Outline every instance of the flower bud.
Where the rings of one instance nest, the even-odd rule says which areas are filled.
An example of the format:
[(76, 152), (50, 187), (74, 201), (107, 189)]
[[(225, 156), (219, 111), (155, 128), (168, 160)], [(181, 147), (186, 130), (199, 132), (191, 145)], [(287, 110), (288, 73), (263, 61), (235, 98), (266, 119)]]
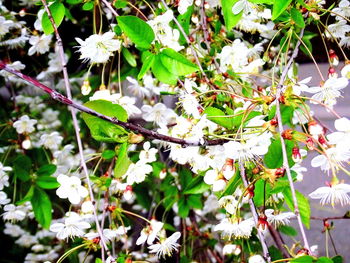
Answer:
[(292, 152), (292, 159), (295, 163), (299, 163), (303, 160), (302, 159), (299, 148), (297, 147), (293, 147)]
[(257, 228), (261, 230), (262, 231), (263, 231), (268, 228), (268, 224), (266, 215), (265, 214), (261, 214), (258, 219)]
[(81, 91), (83, 95), (87, 95), (91, 92), (91, 88), (89, 80), (84, 80), (83, 85), (81, 87)]
[(138, 134), (130, 133), (129, 135), (128, 142), (132, 144), (136, 144), (140, 143), (144, 140), (144, 136), (140, 134)]
[(22, 148), (26, 150), (30, 149), (32, 145), (31, 142), (30, 138), (29, 137), (27, 138), (23, 141), (21, 145), (22, 145)]
[(293, 132), (295, 132), (291, 129), (288, 129), (284, 131), (283, 130), (282, 137), (287, 140), (292, 140), (293, 138)]
[(337, 78), (338, 76), (338, 75), (334, 67), (330, 67), (328, 70), (328, 77), (331, 78)]
[(337, 66), (339, 63), (339, 59), (336, 53), (333, 49), (330, 49), (329, 52), (329, 56), (331, 65), (333, 66)]

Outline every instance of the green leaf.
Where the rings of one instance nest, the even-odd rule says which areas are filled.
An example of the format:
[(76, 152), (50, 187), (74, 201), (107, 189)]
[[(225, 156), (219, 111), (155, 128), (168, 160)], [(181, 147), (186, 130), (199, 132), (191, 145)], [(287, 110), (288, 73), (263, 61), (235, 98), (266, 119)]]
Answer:
[(295, 23), (295, 26), (296, 24), (299, 28), (303, 28), (305, 27), (305, 23), (304, 18), (301, 12), (297, 9), (296, 8), (292, 8), (291, 11), (291, 17)]
[(114, 6), (117, 8), (125, 8), (128, 4), (129, 3), (125, 0), (118, 0), (114, 2)]
[(16, 202), (16, 205), (21, 205), (31, 200), (34, 193), (35, 186), (34, 188), (33, 184), (29, 189), (25, 196), (20, 200)]
[(31, 178), (30, 174), (32, 163), (31, 159), (28, 156), (24, 155), (18, 155), (14, 161), (13, 164), (13, 169), (14, 175), (22, 181), (26, 182), (27, 181)]
[(57, 166), (53, 164), (48, 164), (41, 166), (37, 171), (37, 173), (36, 171), (37, 176), (49, 176), (55, 173), (57, 169)]
[[(296, 196), (300, 214), (301, 215), (301, 219), (304, 224), (307, 228), (310, 228), (310, 220), (311, 212), (309, 200), (302, 194), (298, 191), (296, 191)], [(286, 188), (283, 193), (285, 198), (286, 203), (291, 210), (292, 211), (294, 211), (294, 205), (292, 195), (290, 188)]]
[(249, 0), (249, 2), (257, 4), (273, 4), (275, 0)]
[(102, 152), (101, 157), (106, 160), (112, 159), (115, 155), (115, 151), (111, 150), (106, 150)]
[(233, 118), (231, 117), (226, 117), (226, 114), (221, 110), (217, 108), (213, 107), (208, 107), (204, 110), (204, 114), (208, 115), (207, 116), (207, 119), (224, 127), (228, 129), (232, 129), (234, 125), (233, 124)]
[(190, 209), (189, 203), (187, 202), (186, 197), (187, 196), (182, 196), (178, 202), (178, 215), (182, 218), (186, 218), (188, 216)]
[(82, 6), (82, 8), (85, 12), (86, 11), (92, 10), (94, 7), (94, 3), (92, 2), (88, 2), (86, 3)]
[(98, 258), (96, 258), (95, 261), (95, 263), (103, 263), (102, 259)]
[(122, 144), (119, 150), (118, 156), (114, 170), (114, 176), (115, 178), (119, 178), (123, 176), (127, 171), (131, 163), (132, 163), (128, 156), (128, 150), (127, 152), (128, 146), (128, 142), (127, 144), (126, 142)]
[(271, 257), (271, 260), (274, 260), (283, 259), (283, 256), (281, 250), (280, 250), (274, 246), (270, 246), (268, 249)]
[(77, 4), (78, 4), (84, 1), (82, 0), (67, 0), (65, 1), (69, 4), (74, 4), (72, 5)]
[[(58, 2), (55, 2), (49, 6), (52, 16), (56, 25), (56, 27), (60, 27), (59, 26), (63, 20), (63, 19), (65, 15), (65, 7), (62, 3)], [(46, 11), (45, 12), (43, 15), (41, 23), (42, 25), (43, 30), (46, 35), (48, 35), (54, 32), (54, 29), (52, 25), (48, 15)]]
[[(271, 188), (270, 184), (266, 183), (265, 189), (265, 193), (264, 192), (264, 188), (265, 180), (261, 179), (259, 179), (255, 184), (254, 195), (253, 200), (255, 205), (258, 207), (258, 206), (262, 206), (264, 201), (265, 200), (266, 200), (270, 197), (271, 193)], [(264, 198), (264, 193), (265, 195), (265, 199)]]
[[(232, 121), (233, 127), (241, 127), (242, 124), (242, 127), (246, 127), (245, 126), (248, 122), (250, 120), (255, 117), (259, 115), (261, 115), (261, 113), (256, 111), (249, 112), (247, 116), (246, 111), (242, 111), (244, 110), (233, 113), (232, 111), (232, 115), (234, 114), (238, 116), (232, 117), (233, 120)], [(229, 108), (225, 109), (228, 110), (228, 109)]]
[(333, 256), (332, 261), (335, 263), (343, 263), (344, 261), (343, 262), (343, 257), (339, 255), (338, 255), (334, 257)]
[(130, 66), (135, 67), (137, 66), (137, 63), (135, 58), (130, 52), (127, 48), (123, 47), (122, 48), (122, 53), (124, 57)]
[(293, 0), (275, 0), (274, 2), (272, 14), (272, 20), (274, 20), (280, 16), (287, 8), (292, 1)]
[(333, 260), (329, 258), (325, 257), (321, 257), (317, 259), (316, 263), (333, 263)]
[(35, 188), (34, 191), (33, 195), (31, 199), (31, 202), (33, 209), (35, 217), (38, 222), (43, 228), (48, 229), (51, 223), (52, 215), (52, 207), (51, 202), (48, 195), (45, 192), (45, 191), (39, 188)]
[(147, 55), (145, 55), (145, 59), (143, 59), (143, 63), (140, 72), (139, 72), (137, 77), (139, 80), (143, 78), (143, 77), (153, 65), (156, 56), (154, 54), (147, 51)]
[(135, 16), (118, 16), (117, 19), (118, 24), (125, 34), (129, 37), (132, 42), (134, 42), (137, 48), (145, 49), (149, 49), (155, 37), (153, 30), (148, 24), (141, 19)]
[[(89, 128), (92, 136), (95, 140), (103, 142), (116, 142), (121, 143), (127, 141), (128, 137), (128, 132), (123, 128), (119, 126), (86, 113), (82, 113), (82, 117), (85, 122)], [(83, 105), (87, 107), (107, 116), (116, 118), (121, 121), (126, 122), (128, 117), (127, 113), (121, 106), (108, 101), (102, 100), (95, 100), (93, 101), (89, 101)]]
[(228, 31), (229, 31), (238, 23), (241, 18), (243, 14), (243, 11), (235, 15), (232, 11), (233, 6), (239, 1), (237, 0), (221, 0), (222, 7), (222, 11), (224, 18), (225, 24)]
[(55, 177), (47, 176), (39, 176), (41, 177), (37, 177), (36, 182), (37, 186), (44, 189), (55, 189), (59, 187), (60, 185)]
[(312, 263), (313, 261), (313, 257), (309, 256), (303, 256), (295, 258), (288, 262), (295, 263)]
[(176, 85), (177, 81), (177, 76), (169, 72), (168, 70), (162, 63), (159, 55), (157, 55), (156, 57), (155, 55), (154, 61), (152, 65), (152, 72), (157, 79), (162, 82), (166, 84), (172, 85)]
[(200, 194), (196, 195), (190, 195), (188, 198), (188, 203), (191, 208), (197, 209), (201, 209), (203, 206), (201, 198), (203, 196)]
[(290, 226), (284, 225), (281, 226), (277, 229), (282, 233), (289, 236), (297, 236), (298, 234), (297, 230), (294, 228)]
[(201, 194), (210, 189), (211, 187), (211, 186), (206, 184), (203, 180), (203, 177), (199, 175), (195, 177), (194, 177), (183, 191), (183, 194)]
[(224, 190), (220, 195), (220, 198), (227, 195), (232, 195), (240, 184), (242, 183), (241, 180), (241, 176), (239, 175), (238, 168), (237, 171), (235, 175), (231, 178), (227, 184), (226, 188)]
[(182, 76), (190, 74), (197, 71), (198, 69), (197, 65), (196, 65), (191, 62), (185, 57), (171, 48), (167, 48), (162, 51), (159, 55), (162, 63), (167, 70), (171, 73), (177, 76)]
[[(280, 139), (276, 140), (274, 140), (270, 145), (268, 149), (268, 153), (264, 156), (264, 161), (266, 166), (271, 169), (278, 168), (282, 167), (283, 163), (282, 147)], [(294, 163), (291, 157), (294, 144), (292, 141), (286, 140), (285, 141), (288, 158), (289, 165), (293, 167)]]

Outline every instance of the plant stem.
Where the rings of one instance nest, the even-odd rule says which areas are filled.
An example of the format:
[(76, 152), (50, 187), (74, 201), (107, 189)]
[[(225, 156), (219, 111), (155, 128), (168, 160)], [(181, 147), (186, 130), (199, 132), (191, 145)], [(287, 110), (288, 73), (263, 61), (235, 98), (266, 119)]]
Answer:
[[(262, 232), (258, 227), (257, 229), (258, 233), (258, 237), (260, 241), (262, 248), (264, 256), (264, 257), (267, 261), (269, 263), (271, 262), (271, 258), (269, 253), (267, 244), (264, 236)], [(240, 174), (245, 188), (248, 188), (249, 185), (247, 179), (243, 162), (239, 161)], [(258, 222), (258, 216), (255, 205), (252, 199), (249, 199), (249, 203), (250, 209), (252, 213), (255, 223), (256, 226)]]
[(298, 224), (300, 229), (304, 244), (304, 247), (310, 251), (309, 245), (303, 225), (301, 220), (301, 216), (299, 211), (298, 202), (296, 196), (296, 192), (294, 186), (293, 179), (291, 174), (290, 167), (288, 162), (288, 158), (285, 141), (281, 134), (284, 132), (280, 107), (279, 99), (281, 96), (283, 84), (287, 76), (288, 71), (297, 55), (298, 55), (299, 47), (304, 33), (304, 29), (302, 29), (298, 38), (298, 41), (296, 45), (292, 55), (289, 60), (282, 73), (279, 83), (277, 87), (276, 100), (276, 114), (278, 122), (278, 126), (280, 135), (281, 144), (283, 159), (283, 165), (286, 170), (287, 175), (292, 195), (294, 207), (294, 212), (297, 217)]
[(86, 113), (120, 126), (124, 128), (143, 135), (149, 138), (168, 142), (182, 145), (183, 147), (194, 146), (206, 146), (221, 145), (226, 142), (229, 141), (225, 139), (203, 140), (190, 140), (182, 139), (161, 134), (151, 130), (144, 128), (139, 125), (121, 121), (114, 117), (110, 117), (103, 114), (97, 112), (83, 105), (79, 104), (75, 102), (58, 92), (41, 83), (35, 79), (28, 76), (10, 68), (2, 61), (0, 61), (0, 70), (4, 70), (15, 75), (47, 93), (51, 96), (51, 98), (61, 103), (69, 106)]
[[(77, 119), (75, 109), (71, 107), (70, 111), (72, 116), (75, 133), (78, 146), (80, 159), (86, 179), (88, 187), (90, 199), (94, 206), (93, 212), (96, 225), (96, 229), (100, 237), (102, 245), (101, 248), (102, 256), (105, 249), (109, 257), (110, 253), (100, 226), (97, 213), (96, 205), (90, 179), (88, 169), (85, 160), (83, 149), (82, 141), (80, 135), (80, 130)], [(48, 7), (46, 0), (41, 0), (44, 6), (54, 30), (57, 41), (61, 65), (62, 65), (62, 69), (68, 100), (72, 99), (71, 89), (70, 84), (69, 77), (66, 65), (67, 65), (62, 41), (56, 25), (53, 18), (50, 10)]]

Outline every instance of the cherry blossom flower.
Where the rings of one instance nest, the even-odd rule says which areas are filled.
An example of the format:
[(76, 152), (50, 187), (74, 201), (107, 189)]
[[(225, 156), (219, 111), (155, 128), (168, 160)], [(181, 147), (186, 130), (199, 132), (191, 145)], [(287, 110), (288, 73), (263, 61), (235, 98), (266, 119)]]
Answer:
[(242, 252), (240, 251), (242, 251), (240, 246), (235, 244), (226, 244), (223, 248), (222, 252), (224, 256), (225, 255), (229, 255), (233, 254), (237, 256), (238, 255)]
[(153, 218), (150, 222), (150, 225), (145, 228), (141, 231), (140, 235), (136, 242), (136, 245), (140, 245), (146, 242), (147, 240), (147, 244), (150, 245), (153, 243), (158, 236), (163, 227), (164, 224), (154, 219)]
[(350, 191), (350, 186), (349, 184), (339, 183), (332, 183), (328, 185), (330, 186), (320, 187), (318, 188), (313, 192), (309, 194), (309, 197), (313, 199), (320, 199), (320, 203), (323, 205), (327, 204), (331, 204), (334, 208), (334, 205), (340, 203), (343, 207), (343, 205), (350, 204), (350, 198), (348, 194)]
[(245, 220), (224, 218), (219, 224), (214, 227), (214, 231), (218, 231), (222, 232), (222, 238), (226, 238), (231, 239), (232, 237), (235, 238), (249, 238), (251, 235), (253, 228), (255, 224), (253, 218), (250, 218)]
[(268, 223), (273, 224), (275, 227), (276, 228), (279, 226), (284, 225), (288, 225), (290, 221), (288, 220), (297, 216), (294, 213), (290, 212), (277, 213), (272, 209), (266, 209), (265, 212), (265, 214), (267, 218)]
[(11, 199), (7, 198), (7, 194), (5, 192), (1, 191), (0, 192), (0, 205), (5, 205), (9, 203), (11, 201), (9, 200)]
[(51, 224), (50, 229), (50, 231), (58, 233), (55, 236), (59, 239), (65, 239), (69, 237), (71, 238), (76, 237), (81, 237), (85, 235), (84, 231), (85, 229), (89, 229), (91, 227), (89, 223), (82, 220), (82, 219), (77, 213), (73, 212), (70, 212), (66, 213), (66, 218), (64, 219), (64, 223), (55, 223)]
[(30, 133), (34, 131), (35, 129), (34, 125), (37, 123), (37, 120), (33, 119), (31, 119), (26, 115), (24, 115), (20, 117), (20, 119), (13, 123), (13, 127), (16, 129), (17, 133), (21, 134), (26, 133)]
[(142, 106), (141, 110), (143, 111), (142, 117), (145, 121), (152, 122), (153, 122), (160, 126), (168, 124), (176, 115), (173, 110), (172, 110), (168, 108), (162, 103), (158, 103), (153, 106), (147, 105)]
[(189, 6), (193, 5), (193, 0), (180, 0), (178, 6), (178, 10), (180, 14), (184, 14), (187, 10)]
[(1, 190), (5, 187), (3, 186), (8, 187), (9, 185), (9, 175), (8, 177), (7, 172), (12, 171), (12, 168), (8, 166), (3, 166), (3, 165), (0, 161), (0, 190)]
[(2, 16), (0, 16), (0, 37), (8, 33), (10, 29), (14, 24), (14, 22), (10, 20), (6, 20), (6, 18)]
[(153, 170), (152, 166), (143, 162), (139, 160), (137, 163), (131, 163), (127, 171), (124, 175), (123, 178), (127, 178), (127, 183), (128, 185), (132, 185), (134, 183), (140, 183), (144, 181), (147, 174), (151, 173)]
[(220, 191), (224, 189), (228, 180), (230, 180), (234, 174), (234, 173), (231, 172), (227, 173), (219, 171), (216, 169), (212, 169), (208, 171), (207, 171), (205, 176), (204, 177), (204, 182), (209, 185), (212, 185), (214, 193), (215, 192)]
[(169, 237), (164, 240), (162, 240), (158, 243), (150, 246), (147, 248), (150, 249), (150, 253), (156, 253), (156, 255), (160, 258), (164, 258), (167, 256), (171, 256), (174, 250), (177, 251), (179, 246), (181, 245), (177, 244), (177, 240), (180, 238), (181, 234), (180, 232), (175, 232)]
[(16, 221), (21, 221), (26, 217), (26, 213), (23, 211), (22, 207), (16, 206), (12, 204), (7, 204), (9, 205), (5, 205), (3, 209), (6, 212), (2, 214), (4, 220), (8, 220), (13, 222)]
[(50, 47), (51, 39), (52, 39), (52, 35), (45, 35), (45, 34), (41, 36), (31, 36), (30, 40), (29, 38), (29, 43), (32, 45), (29, 50), (28, 53), (29, 56), (31, 56), (35, 54), (36, 53), (43, 54), (49, 51)]
[(80, 54), (81, 52), (80, 59), (86, 61), (90, 61), (90, 63), (106, 63), (113, 54), (113, 53), (121, 48), (121, 41), (113, 38), (115, 37), (115, 32), (107, 32), (101, 35), (99, 34), (90, 35), (87, 39), (83, 40), (79, 38), (75, 38), (78, 43), (80, 44), (79, 49)]
[(250, 256), (248, 260), (248, 263), (266, 263), (266, 262), (262, 256), (260, 255), (252, 255), (254, 256)]
[(331, 144), (337, 144), (339, 143), (344, 146), (350, 146), (350, 120), (347, 118), (344, 117), (336, 120), (335, 119), (334, 125), (337, 131), (338, 132), (334, 132), (327, 135), (327, 138)]
[(145, 163), (150, 163), (156, 161), (156, 155), (158, 151), (156, 148), (151, 148), (150, 142), (146, 141), (143, 145), (144, 150), (141, 151), (139, 156), (139, 160)]
[(342, 162), (347, 161), (350, 157), (350, 151), (346, 145), (340, 145), (340, 144), (335, 147), (332, 147), (325, 150), (325, 154), (319, 155), (313, 158), (311, 162), (311, 166), (314, 167), (319, 167), (324, 171), (328, 171), (332, 168), (333, 169), (334, 167), (337, 171), (339, 169), (338, 166), (342, 166)]
[(81, 187), (81, 182), (79, 178), (75, 176), (69, 176), (61, 174), (57, 177), (57, 181), (60, 183), (60, 187), (56, 190), (56, 194), (61, 198), (63, 199), (68, 198), (69, 201), (73, 204), (78, 204), (81, 200), (81, 198), (85, 198), (88, 194), (88, 192), (86, 188), (82, 186)]
[(336, 98), (340, 97), (341, 95), (340, 89), (341, 90), (348, 86), (348, 79), (343, 77), (340, 78), (330, 78), (324, 82), (324, 84), (320, 86), (316, 87), (310, 87), (310, 88), (306, 90), (306, 92), (313, 93), (312, 99), (317, 101), (318, 102), (312, 101), (311, 102), (315, 104), (316, 103), (321, 102), (332, 108), (336, 103)]
[(53, 150), (59, 149), (58, 148), (61, 143), (63, 139), (63, 137), (59, 135), (60, 134), (56, 131), (49, 134), (43, 134), (40, 138), (39, 144), (45, 146), (43, 147)]

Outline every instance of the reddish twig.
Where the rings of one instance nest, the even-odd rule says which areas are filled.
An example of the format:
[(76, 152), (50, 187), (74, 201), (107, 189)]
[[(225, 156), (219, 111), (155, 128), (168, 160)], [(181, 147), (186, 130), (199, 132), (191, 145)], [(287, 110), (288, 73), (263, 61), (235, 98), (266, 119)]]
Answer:
[(83, 105), (77, 103), (58, 92), (41, 83), (35, 79), (28, 76), (10, 68), (2, 61), (0, 61), (0, 70), (4, 70), (15, 75), (47, 93), (51, 96), (51, 98), (61, 103), (72, 107), (82, 112), (92, 115), (109, 122), (120, 126), (124, 128), (143, 135), (148, 138), (155, 139), (168, 142), (182, 145), (183, 147), (192, 146), (206, 146), (221, 145), (228, 141), (224, 139), (202, 140), (189, 140), (177, 138), (161, 134), (151, 130), (149, 130), (138, 125), (127, 122), (121, 121), (114, 117), (110, 117), (103, 114), (97, 112)]

